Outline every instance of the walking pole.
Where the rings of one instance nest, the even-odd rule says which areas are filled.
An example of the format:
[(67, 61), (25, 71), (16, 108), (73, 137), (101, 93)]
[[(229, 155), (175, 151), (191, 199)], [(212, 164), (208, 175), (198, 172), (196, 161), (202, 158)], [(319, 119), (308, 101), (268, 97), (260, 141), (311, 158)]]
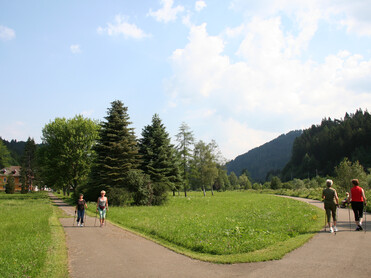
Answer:
[(108, 209), (106, 209), (105, 220), (104, 218), (105, 223), (105, 227), (107, 222)]
[(364, 214), (365, 222), (364, 220), (365, 227), (364, 231), (366, 234), (367, 228), (367, 221), (366, 217), (367, 213), (367, 206), (365, 201), (364, 206)]
[[(85, 213), (84, 213), (84, 223), (86, 227), (86, 215), (87, 214), (86, 211), (84, 211)], [(85, 209), (84, 209), (85, 210)]]
[[(339, 206), (337, 203), (336, 208), (336, 216), (338, 222), (338, 214)], [(337, 232), (335, 228), (334, 231), (335, 236)]]
[(95, 220), (94, 228), (96, 226), (97, 214), (98, 209), (96, 209)]
[(75, 211), (73, 221), (73, 225), (74, 227), (76, 217), (76, 213), (77, 213), (75, 209)]
[(327, 230), (327, 214), (325, 209), (325, 233)]

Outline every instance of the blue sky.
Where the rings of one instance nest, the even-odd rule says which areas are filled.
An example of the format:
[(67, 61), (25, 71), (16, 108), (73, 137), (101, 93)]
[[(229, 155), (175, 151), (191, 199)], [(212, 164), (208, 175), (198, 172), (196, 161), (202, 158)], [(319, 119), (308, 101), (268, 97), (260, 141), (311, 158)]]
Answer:
[(27, 140), (29, 136), (41, 143), (41, 132), (44, 125), (58, 117), (71, 118), (78, 114), (102, 121), (112, 100), (121, 100), (127, 107), (138, 138), (143, 127), (149, 124), (154, 113), (159, 114), (173, 139), (182, 122), (188, 123), (197, 140), (216, 140), (225, 158), (230, 159), (291, 130), (307, 128), (314, 124), (319, 124), (324, 117), (342, 118), (346, 112), (355, 112), (359, 107), (366, 111), (371, 105), (371, 1), (317, 0), (301, 1), (285, 0), (269, 1), (227, 0), (201, 1), (193, 0), (179, 1), (175, 0), (107, 1), (90, 0), (70, 1), (0, 1), (0, 77), (1, 115), (0, 136), (5, 139)]

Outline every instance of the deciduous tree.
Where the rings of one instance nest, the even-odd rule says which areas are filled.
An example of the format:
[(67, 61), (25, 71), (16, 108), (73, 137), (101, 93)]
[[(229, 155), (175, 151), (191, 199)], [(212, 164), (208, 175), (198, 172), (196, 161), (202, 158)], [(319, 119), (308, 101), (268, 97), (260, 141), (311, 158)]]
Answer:
[(49, 186), (54, 186), (62, 188), (64, 193), (69, 193), (71, 187), (74, 191), (78, 185), (86, 182), (90, 170), (93, 157), (93, 147), (98, 136), (98, 126), (96, 122), (80, 115), (71, 119), (57, 118), (45, 126), (42, 131), (43, 135), (42, 140), (44, 144), (42, 153), (43, 155), (43, 177)]

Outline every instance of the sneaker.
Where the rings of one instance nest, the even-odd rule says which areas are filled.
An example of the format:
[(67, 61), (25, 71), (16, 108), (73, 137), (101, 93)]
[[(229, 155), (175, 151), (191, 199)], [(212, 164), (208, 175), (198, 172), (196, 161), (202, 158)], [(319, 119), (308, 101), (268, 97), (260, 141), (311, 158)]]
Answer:
[(79, 226), (83, 227), (84, 225), (84, 223), (80, 223), (82, 224)]
[(338, 229), (335, 225), (334, 227), (334, 231), (337, 232), (338, 232)]
[(363, 230), (362, 226), (360, 225), (358, 225), (358, 227), (360, 231)]
[(77, 222), (77, 226), (80, 226), (80, 224), (81, 223)]
[(356, 231), (360, 231), (361, 230), (360, 226), (356, 226), (358, 227), (354, 230)]
[(331, 227), (330, 226), (329, 232), (332, 233), (334, 232), (333, 228)]

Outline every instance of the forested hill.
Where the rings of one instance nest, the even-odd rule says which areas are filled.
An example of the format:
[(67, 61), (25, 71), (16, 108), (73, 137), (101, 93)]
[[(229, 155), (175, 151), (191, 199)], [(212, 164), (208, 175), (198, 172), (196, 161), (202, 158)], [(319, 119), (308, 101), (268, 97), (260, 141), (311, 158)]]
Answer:
[(295, 140), (293, 147), (291, 159), (282, 172), (281, 176), (283, 180), (288, 180), (292, 178), (303, 178), (312, 177), (317, 174), (321, 176), (333, 175), (335, 167), (346, 157), (353, 162), (358, 160), (363, 167), (367, 169), (371, 167), (371, 116), (367, 111), (357, 110), (355, 114), (350, 114), (346, 113), (344, 119), (340, 120), (328, 118), (322, 120), (321, 125), (314, 125), (310, 128), (304, 131), (302, 135)]
[(292, 131), (286, 134), (281, 135), (275, 139), (259, 147), (255, 148), (244, 154), (238, 156), (227, 164), (228, 173), (233, 172), (238, 176), (246, 169), (250, 174), (250, 178), (254, 181), (264, 182), (268, 172), (272, 171), (282, 170), (291, 158), (291, 153), (294, 140), (303, 133), (300, 129), (295, 131)]
[(10, 153), (11, 159), (10, 163), (13, 165), (20, 165), (22, 155), (23, 155), (24, 150), (26, 143), (25, 141), (21, 141), (13, 140), (9, 141), (5, 140), (0, 137), (0, 139), (9, 151)]

